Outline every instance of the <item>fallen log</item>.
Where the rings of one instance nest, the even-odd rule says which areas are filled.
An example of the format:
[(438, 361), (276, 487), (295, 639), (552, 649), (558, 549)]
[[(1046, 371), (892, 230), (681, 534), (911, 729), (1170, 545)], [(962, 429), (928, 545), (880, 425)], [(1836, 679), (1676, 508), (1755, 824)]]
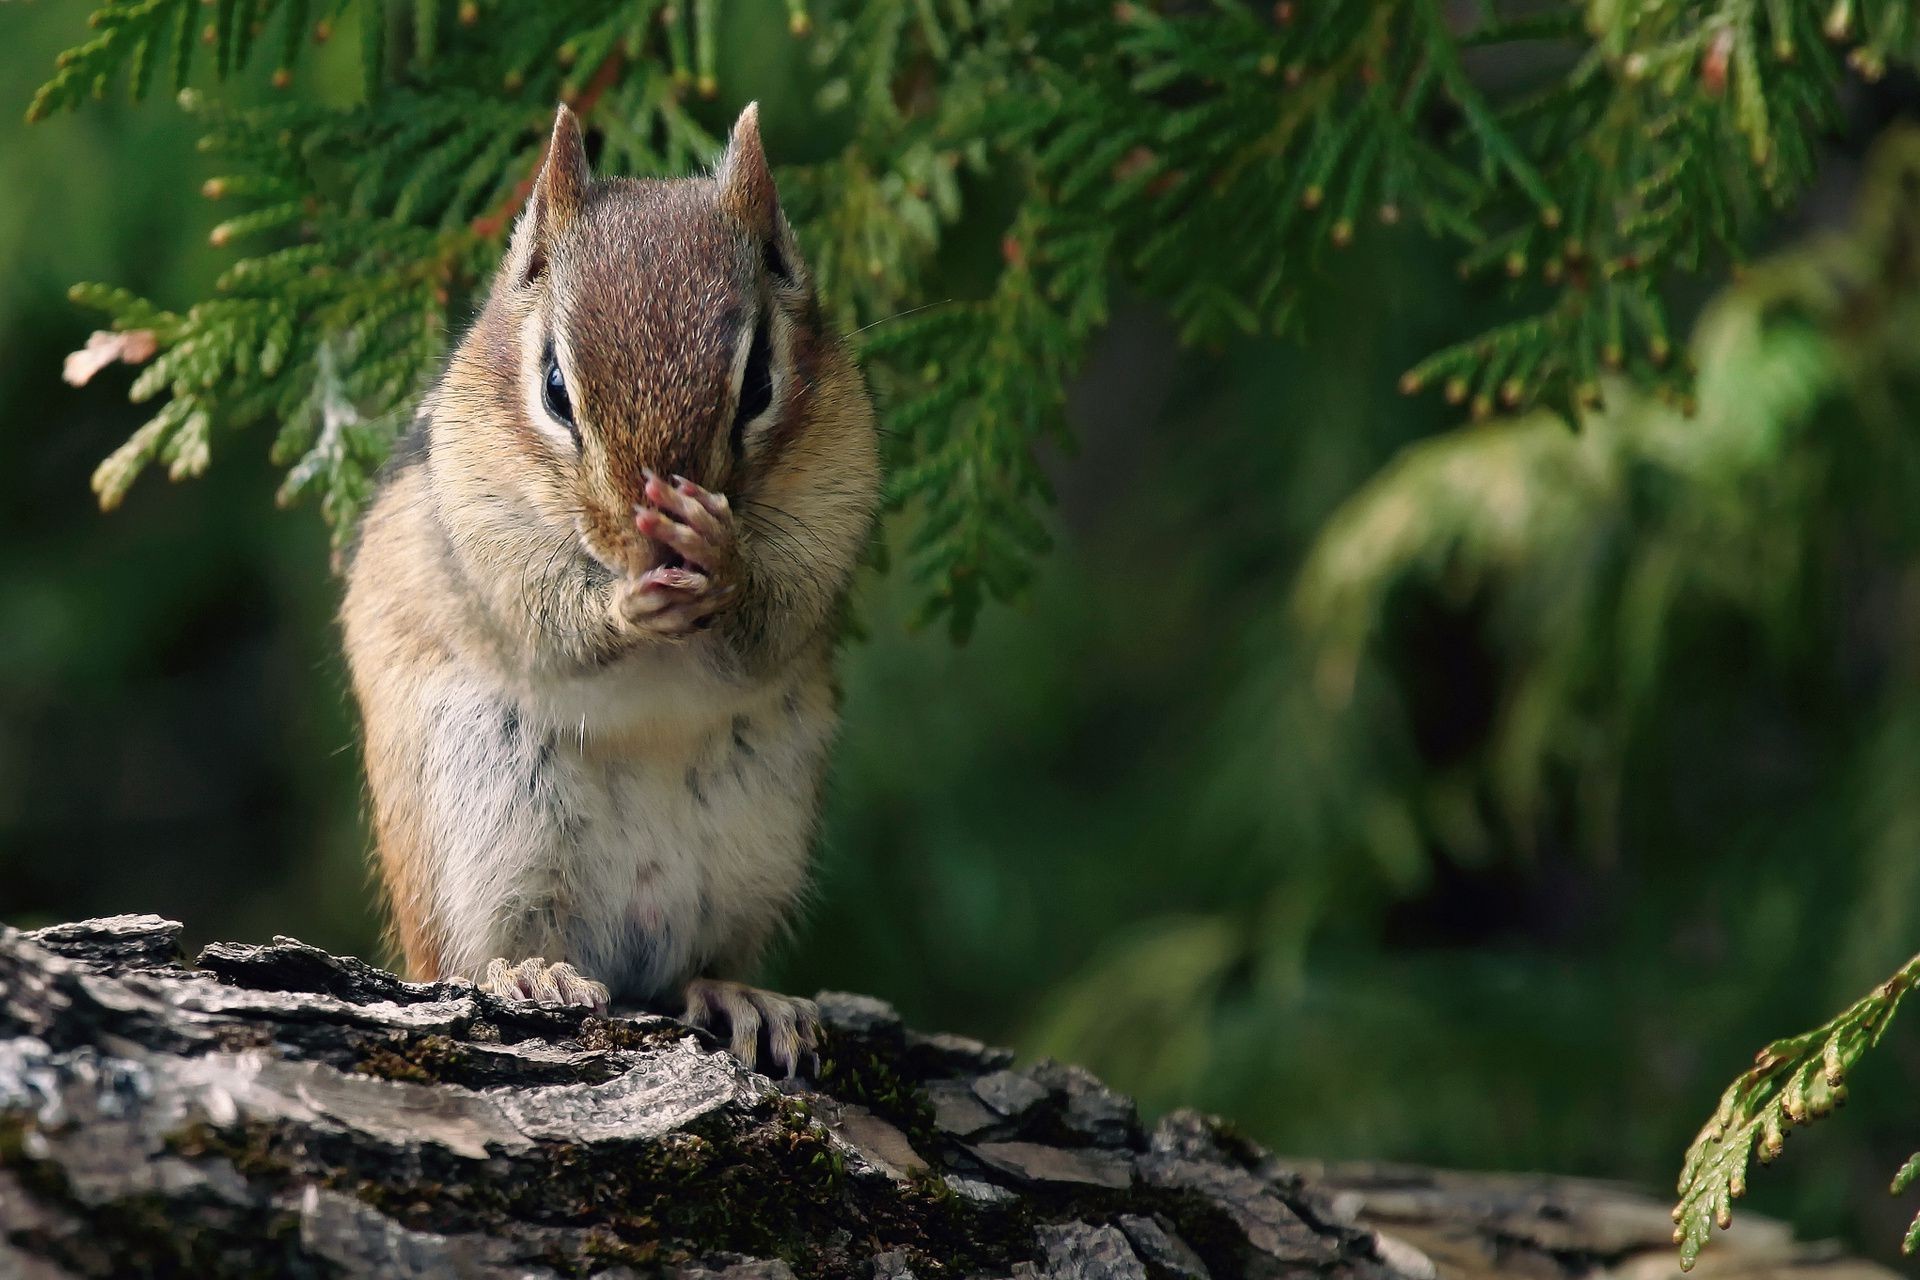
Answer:
[[(956, 1036), (914, 1032), (879, 1000), (829, 992), (819, 998), (830, 1033), (816, 1079), (788, 1084), (746, 1070), (714, 1041), (667, 1018), (600, 1018), (581, 1010), (506, 1003), (461, 984), (417, 984), (282, 937), (267, 945), (212, 944), (188, 968), (178, 953), (179, 925), (153, 916), (118, 916), (25, 933), (0, 927), (0, 1277), (137, 1276), (622, 1277), (1113, 1280), (1292, 1278), (1662, 1277), (1677, 1273), (1665, 1204), (1627, 1189), (1581, 1180), (1311, 1164), (1275, 1158), (1218, 1121), (1184, 1110), (1143, 1126), (1132, 1102), (1080, 1068), (1045, 1061), (1020, 1066), (1010, 1052)], [(1813, 1245), (1751, 1215), (1704, 1257), (1697, 1274), (1806, 1280), (1880, 1280), (1891, 1273)]]

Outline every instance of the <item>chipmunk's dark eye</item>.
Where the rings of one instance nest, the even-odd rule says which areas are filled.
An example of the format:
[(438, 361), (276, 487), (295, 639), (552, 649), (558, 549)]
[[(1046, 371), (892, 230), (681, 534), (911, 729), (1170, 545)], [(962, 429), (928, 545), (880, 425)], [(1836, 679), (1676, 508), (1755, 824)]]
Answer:
[(565, 380), (553, 352), (550, 348), (544, 357), (543, 378), (543, 400), (547, 411), (569, 428), (578, 444), (579, 436), (571, 400)]
[(737, 454), (744, 445), (744, 432), (747, 425), (767, 410), (771, 403), (773, 394), (769, 319), (763, 312), (756, 321), (750, 344), (732, 431), (732, 445)]

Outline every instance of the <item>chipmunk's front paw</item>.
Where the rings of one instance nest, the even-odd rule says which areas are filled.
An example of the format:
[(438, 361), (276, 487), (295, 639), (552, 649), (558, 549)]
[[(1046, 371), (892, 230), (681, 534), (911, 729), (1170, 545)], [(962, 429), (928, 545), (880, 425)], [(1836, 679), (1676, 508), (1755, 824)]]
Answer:
[(610, 996), (607, 986), (583, 976), (569, 964), (560, 961), (550, 965), (542, 958), (534, 957), (512, 966), (504, 957), (489, 961), (480, 988), (503, 999), (554, 1003), (586, 1007), (600, 1013), (607, 1011)]
[(630, 629), (668, 636), (683, 635), (709, 625), (715, 615), (732, 602), (737, 587), (734, 580), (735, 542), (733, 518), (727, 498), (677, 476), (668, 481), (648, 470), (644, 504), (636, 511), (636, 529), (666, 553), (663, 562), (617, 587), (613, 604), (616, 621)]
[(760, 1045), (766, 1043), (769, 1066), (778, 1069), (790, 1079), (799, 1073), (804, 1054), (817, 1074), (821, 1029), (818, 1006), (808, 999), (787, 996), (735, 982), (700, 977), (688, 983), (685, 992), (686, 1006), (680, 1020), (728, 1039), (730, 1051), (751, 1069), (757, 1064)]

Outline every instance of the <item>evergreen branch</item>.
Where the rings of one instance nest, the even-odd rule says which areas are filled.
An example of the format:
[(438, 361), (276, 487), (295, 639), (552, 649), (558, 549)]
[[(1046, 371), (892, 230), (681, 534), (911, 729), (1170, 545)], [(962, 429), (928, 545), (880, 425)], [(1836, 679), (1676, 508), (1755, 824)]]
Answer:
[[(1748, 1168), (1757, 1150), (1762, 1164), (1778, 1158), (1791, 1131), (1823, 1117), (1846, 1100), (1846, 1075), (1879, 1040), (1920, 975), (1920, 956), (1915, 956), (1883, 984), (1826, 1024), (1804, 1034), (1775, 1041), (1757, 1054), (1755, 1065), (1728, 1086), (1717, 1109), (1689, 1149), (1679, 1183), (1679, 1200), (1673, 1212), (1682, 1268), (1690, 1270), (1715, 1226), (1731, 1226), (1733, 1201), (1746, 1191)], [(1896, 1194), (1905, 1189), (1920, 1169), (1917, 1156), (1896, 1173), (1892, 1189)], [(1902, 1247), (1910, 1253), (1920, 1239), (1920, 1227), (1910, 1228)]]
[(1459, 59), (1455, 41), (1436, 0), (1415, 0), (1413, 7), (1418, 22), (1427, 35), (1426, 50), (1449, 97), (1460, 110), (1489, 160), (1507, 173), (1538, 208), (1540, 220), (1547, 227), (1559, 226), (1563, 214), (1545, 179), (1511, 139), (1477, 87), (1472, 83)]
[[(486, 213), (475, 218), (470, 225), (474, 235), (484, 240), (496, 240), (503, 237), (531, 194), (537, 174), (537, 164), (511, 189), (507, 196)], [(606, 53), (580, 91), (570, 99), (570, 107), (583, 124), (590, 118), (600, 99), (620, 78), (625, 62), (624, 50), (617, 46)]]
[[(1890, 1184), (1890, 1194), (1897, 1195), (1904, 1193), (1920, 1175), (1920, 1152), (1915, 1152), (1896, 1173)], [(1916, 1212), (1903, 1236), (1901, 1249), (1904, 1254), (1912, 1255), (1920, 1246), (1920, 1212)]]
[[(1101, 260), (1107, 247), (1098, 233), (1073, 235), (1039, 209), (1024, 210), (1002, 248), (1008, 265), (993, 296), (981, 302), (948, 304), (910, 317), (870, 338), (863, 350), (900, 389), (890, 420), (888, 505), (913, 516), (906, 546), (911, 575), (928, 591), (918, 621), (946, 620), (955, 639), (967, 636), (985, 599), (1016, 600), (1031, 582), (1033, 561), (1052, 544), (1038, 509), (1051, 495), (1035, 451), (1044, 437), (1060, 437), (1058, 423), (1066, 376), (1078, 362), (1087, 336), (1104, 318), (1103, 305), (1086, 306), (1086, 293), (1075, 292), (1080, 305), (1062, 308), (1056, 298), (1062, 280), (1087, 271), (1085, 259)], [(925, 348), (936, 339), (943, 363), (903, 377), (888, 362), (904, 353)]]
[[(323, 44), (339, 21), (357, 21), (369, 42), (386, 37), (386, 0), (318, 0), (322, 16), (313, 21), (314, 0), (133, 0), (113, 0), (91, 13), (88, 22), (98, 33), (94, 38), (59, 55), (53, 75), (35, 94), (27, 110), (28, 121), (39, 121), (58, 111), (75, 109), (87, 100), (104, 98), (116, 77), (124, 77), (129, 98), (137, 103), (148, 96), (158, 64), (167, 63), (172, 90), (184, 90), (192, 82), (198, 58), (210, 56), (212, 76), (218, 82), (249, 68), (270, 27), (278, 25), (277, 61), (268, 79), (275, 88), (289, 88), (297, 63), (309, 41)], [(437, 4), (420, 3), (413, 8), (414, 38), (425, 60), (431, 60)], [(369, 54), (367, 87), (371, 95), (386, 77), (380, 54)]]
[[(1741, 257), (1769, 212), (1803, 187), (1847, 69), (1867, 77), (1916, 60), (1920, 36), (1898, 0), (1623, 0), (1572, 14), (1455, 13), (1433, 0), (1334, 0), (1313, 6), (1037, 0), (824, 6), (812, 53), (826, 71), (821, 107), (848, 110), (847, 136), (834, 158), (781, 175), (788, 203), (833, 314), (850, 331), (920, 306), (954, 223), (1013, 207), (1008, 258), (982, 298), (944, 306), (869, 339), (888, 427), (911, 478), (893, 492), (922, 519), (918, 565), (940, 610), (966, 625), (963, 579), (1011, 595), (1027, 580), (999, 532), (1034, 519), (1045, 488), (1029, 479), (1033, 444), (1060, 431), (1061, 388), (1117, 281), (1162, 302), (1192, 342), (1286, 329), (1321, 257), (1407, 221), (1460, 244), (1465, 272), (1512, 296), (1517, 318), (1439, 350), (1401, 379), (1407, 392), (1436, 388), (1480, 418), (1502, 408), (1593, 406), (1608, 371), (1686, 398), (1691, 370), (1672, 360), (1661, 278)], [(528, 192), (549, 105), (558, 96), (592, 119), (608, 168), (672, 174), (708, 161), (717, 145), (686, 99), (716, 93), (721, 30), (715, 0), (555, 0), (535, 6), (371, 0), (221, 0), (204, 15), (195, 0), (108, 0), (92, 16), (98, 34), (63, 56), (29, 111), (36, 119), (123, 79), (137, 98), (168, 61), (177, 86), (205, 67), (216, 80), (262, 64), (260, 48), (278, 51), (268, 82), (286, 88), (303, 46), (351, 20), (361, 32), (365, 101), (343, 107), (297, 102), (210, 116), (208, 144), (225, 166), (206, 194), (248, 203), (214, 233), (219, 244), (272, 243), (227, 274), (242, 309), (192, 305), (156, 330), (159, 350), (137, 389), (181, 395), (115, 457), (103, 498), (153, 459), (185, 475), (205, 464), (208, 431), (297, 408), (282, 437), (318, 441), (322, 382), (352, 388), (367, 423), (384, 423), (433, 365), (446, 318), (480, 282)], [(1562, 46), (1565, 73), (1513, 88), (1479, 82), (1463, 53), (1542, 39)], [(960, 383), (926, 387), (913, 370), (961, 370), (969, 359), (1012, 362), (976, 375), (987, 394), (951, 407), (954, 439), (979, 452), (964, 468), (921, 422)], [(287, 493), (314, 491), (337, 521), (358, 507), (344, 462), (306, 471)], [(423, 260), (367, 269), (361, 245), (405, 245)], [(759, 0), (798, 34), (815, 28), (802, 0)], [(270, 375), (240, 355), (293, 325)], [(409, 304), (378, 325), (371, 291), (391, 284)], [(109, 313), (117, 332), (141, 327), (140, 310), (119, 299)], [(370, 326), (373, 337), (348, 345), (339, 326)], [(964, 173), (984, 191), (966, 208)], [(178, 376), (219, 367), (213, 383)]]

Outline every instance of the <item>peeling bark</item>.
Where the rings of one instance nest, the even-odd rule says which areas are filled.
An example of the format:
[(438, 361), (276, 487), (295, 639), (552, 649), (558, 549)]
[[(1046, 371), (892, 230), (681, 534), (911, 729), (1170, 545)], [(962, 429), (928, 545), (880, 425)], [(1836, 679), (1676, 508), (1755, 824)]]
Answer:
[[(417, 984), (285, 938), (266, 946), (210, 945), (191, 969), (180, 962), (176, 923), (125, 915), (27, 933), (0, 928), (0, 1277), (136, 1276), (703, 1277), (721, 1280), (1008, 1278), (1059, 1280), (1664, 1276), (1675, 1270), (1665, 1206), (1627, 1190), (1577, 1180), (1308, 1165), (1276, 1159), (1205, 1116), (1181, 1111), (1143, 1128), (1132, 1103), (1080, 1069), (1050, 1062), (1017, 1067), (1010, 1053), (955, 1036), (915, 1034), (882, 1002), (830, 992), (819, 997), (831, 1036), (818, 1081), (786, 1085), (745, 1070), (713, 1041), (666, 1018), (598, 1018), (579, 1010), (505, 1003), (461, 984)], [(1750, 1219), (1701, 1260), (1705, 1275), (1877, 1280), (1891, 1273), (1791, 1241), (1779, 1227)]]

